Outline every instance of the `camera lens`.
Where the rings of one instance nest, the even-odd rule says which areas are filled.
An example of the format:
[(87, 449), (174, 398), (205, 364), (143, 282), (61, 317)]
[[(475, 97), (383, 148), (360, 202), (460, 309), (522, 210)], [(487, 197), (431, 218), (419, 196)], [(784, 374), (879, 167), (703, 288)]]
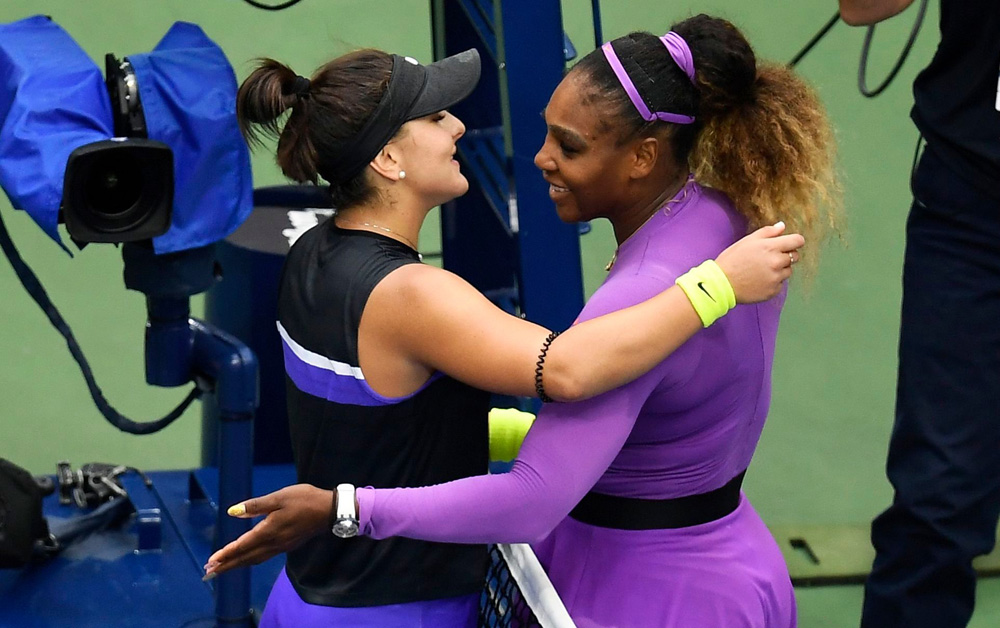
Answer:
[(138, 164), (123, 159), (119, 156), (108, 155), (97, 160), (92, 169), (92, 176), (88, 179), (84, 195), (84, 205), (91, 212), (111, 218), (120, 216), (136, 206), (140, 199), (144, 185), (142, 168)]
[(161, 235), (169, 229), (173, 199), (173, 160), (171, 150), (165, 144), (142, 138), (131, 138), (99, 141), (79, 147), (71, 153), (66, 166), (62, 213), (68, 232), (77, 242), (124, 242), (144, 240)]

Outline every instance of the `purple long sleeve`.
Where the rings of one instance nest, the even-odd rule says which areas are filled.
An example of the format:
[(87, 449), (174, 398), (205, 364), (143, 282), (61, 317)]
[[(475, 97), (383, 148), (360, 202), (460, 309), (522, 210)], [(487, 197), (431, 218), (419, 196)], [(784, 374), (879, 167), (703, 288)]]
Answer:
[[(467, 478), (436, 486), (411, 489), (358, 489), (362, 533), (376, 538), (403, 536), (425, 540), (469, 543), (508, 542), (533, 542), (546, 536), (594, 485), (621, 450), (647, 397), (662, 377), (655, 369), (636, 382), (583, 402), (546, 405), (527, 435), (512, 469), (507, 473)], [(662, 291), (668, 285), (661, 280), (630, 281), (628, 299), (637, 303)], [(619, 293), (618, 307), (624, 307), (625, 295)]]
[[(510, 473), (468, 478), (440, 485), (413, 489), (358, 489), (362, 532), (375, 538), (394, 536), (465, 543), (534, 542), (546, 536), (592, 488), (604, 494), (663, 499), (716, 489), (747, 468), (760, 435), (770, 401), (770, 370), (783, 296), (761, 305), (739, 306), (708, 329), (702, 330), (649, 373), (631, 383), (582, 403), (546, 405), (527, 436)], [(619, 248), (617, 260), (606, 281), (588, 302), (579, 320), (585, 320), (641, 302), (670, 286), (679, 274), (715, 255), (745, 232), (745, 224), (723, 195), (695, 186), (686, 201), (656, 215)]]

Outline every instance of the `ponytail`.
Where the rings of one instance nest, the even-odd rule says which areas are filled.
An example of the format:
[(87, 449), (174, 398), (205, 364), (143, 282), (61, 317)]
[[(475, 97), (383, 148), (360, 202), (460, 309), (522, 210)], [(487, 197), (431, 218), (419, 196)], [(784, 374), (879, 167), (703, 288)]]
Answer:
[[(841, 191), (835, 172), (835, 144), (831, 126), (819, 98), (809, 86), (784, 65), (758, 63), (748, 43), (731, 23), (699, 14), (672, 27), (688, 41), (695, 62), (701, 127), (695, 139), (688, 162), (698, 181), (725, 192), (748, 221), (751, 229), (783, 220), (790, 230), (803, 234), (809, 243), (820, 244), (830, 232), (838, 231), (840, 220)], [(815, 267), (816, 255), (806, 255), (807, 266)], [(820, 246), (811, 246), (810, 251), (818, 251)]]
[(824, 110), (814, 92), (789, 69), (779, 65), (763, 64), (758, 70), (750, 98), (745, 102), (706, 120), (690, 157), (691, 167), (697, 179), (726, 193), (753, 228), (783, 220), (791, 230), (803, 234), (808, 242), (818, 244), (839, 227), (840, 187), (835, 175), (833, 134)]
[[(384, 94), (392, 70), (392, 57), (379, 50), (367, 49), (350, 53), (326, 63), (309, 80), (299, 76), (287, 66), (272, 59), (260, 59), (257, 66), (242, 84), (237, 95), (237, 116), (242, 134), (251, 147), (263, 147), (265, 139), (277, 139), (276, 162), (285, 176), (296, 182), (319, 184), (324, 177), (319, 164), (329, 161), (362, 127)], [(332, 205), (340, 209), (368, 201), (376, 192), (363, 170), (350, 180), (329, 187)]]
[[(265, 138), (278, 139), (276, 160), (283, 173), (293, 181), (317, 183), (319, 177), (316, 166), (317, 156), (306, 128), (307, 110), (311, 103), (308, 94), (299, 90), (298, 74), (274, 59), (259, 59), (259, 65), (242, 84), (237, 95), (237, 119), (244, 138), (251, 147), (263, 147)], [(282, 128), (279, 123), (289, 109), (291, 114)]]

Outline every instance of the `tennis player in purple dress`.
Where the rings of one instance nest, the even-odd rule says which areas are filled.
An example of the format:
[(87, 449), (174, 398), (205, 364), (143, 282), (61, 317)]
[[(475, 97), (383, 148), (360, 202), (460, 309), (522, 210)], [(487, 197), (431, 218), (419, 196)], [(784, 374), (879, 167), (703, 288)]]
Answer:
[[(555, 91), (544, 113), (549, 133), (535, 161), (550, 185), (550, 195), (563, 221), (609, 218), (619, 244), (605, 282), (589, 301), (576, 325), (639, 303), (677, 283), (695, 306), (704, 328), (644, 376), (583, 402), (546, 404), (525, 439), (510, 473), (472, 477), (420, 488), (356, 488), (356, 501), (337, 498), (335, 530), (346, 530), (376, 539), (399, 537), (449, 543), (530, 542), (578, 626), (794, 627), (796, 602), (780, 550), (740, 488), (769, 411), (775, 340), (785, 293), (762, 303), (717, 309), (724, 299), (711, 275), (691, 275), (687, 269), (717, 255), (753, 227), (783, 219), (818, 243), (821, 228), (832, 223), (832, 180), (830, 133), (821, 107), (812, 92), (784, 67), (758, 65), (749, 44), (729, 22), (702, 15), (682, 21), (663, 37), (637, 32), (604, 45), (577, 64)], [(297, 486), (239, 505), (244, 517), (270, 513), (265, 523), (211, 557), (209, 572), (260, 560), (322, 529), (331, 513), (331, 492)], [(543, 370), (537, 392), (545, 398)]]
[[(770, 374), (783, 295), (762, 304), (740, 306), (693, 338), (651, 372), (632, 383), (585, 402), (546, 405), (527, 436), (510, 473), (478, 477), (422, 489), (358, 490), (361, 533), (377, 538), (400, 536), (465, 543), (530, 541), (578, 626), (776, 626), (794, 626), (794, 595), (781, 552), (739, 487), (763, 427), (770, 399)], [(691, 182), (665, 207), (622, 244), (608, 278), (585, 306), (581, 321), (637, 303), (662, 290), (693, 264), (726, 246), (745, 231), (745, 222), (723, 195)], [(700, 505), (706, 516), (697, 519), (699, 504), (675, 511), (669, 504), (700, 494), (715, 494), (715, 503)], [(706, 521), (721, 509), (723, 516)]]

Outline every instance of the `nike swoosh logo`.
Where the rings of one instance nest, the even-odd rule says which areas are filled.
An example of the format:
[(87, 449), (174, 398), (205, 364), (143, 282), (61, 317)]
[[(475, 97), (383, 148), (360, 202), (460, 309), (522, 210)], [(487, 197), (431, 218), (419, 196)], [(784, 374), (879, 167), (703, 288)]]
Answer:
[(697, 285), (699, 289), (700, 289), (714, 302), (716, 301), (712, 295), (708, 292), (704, 285), (704, 282), (698, 282)]

